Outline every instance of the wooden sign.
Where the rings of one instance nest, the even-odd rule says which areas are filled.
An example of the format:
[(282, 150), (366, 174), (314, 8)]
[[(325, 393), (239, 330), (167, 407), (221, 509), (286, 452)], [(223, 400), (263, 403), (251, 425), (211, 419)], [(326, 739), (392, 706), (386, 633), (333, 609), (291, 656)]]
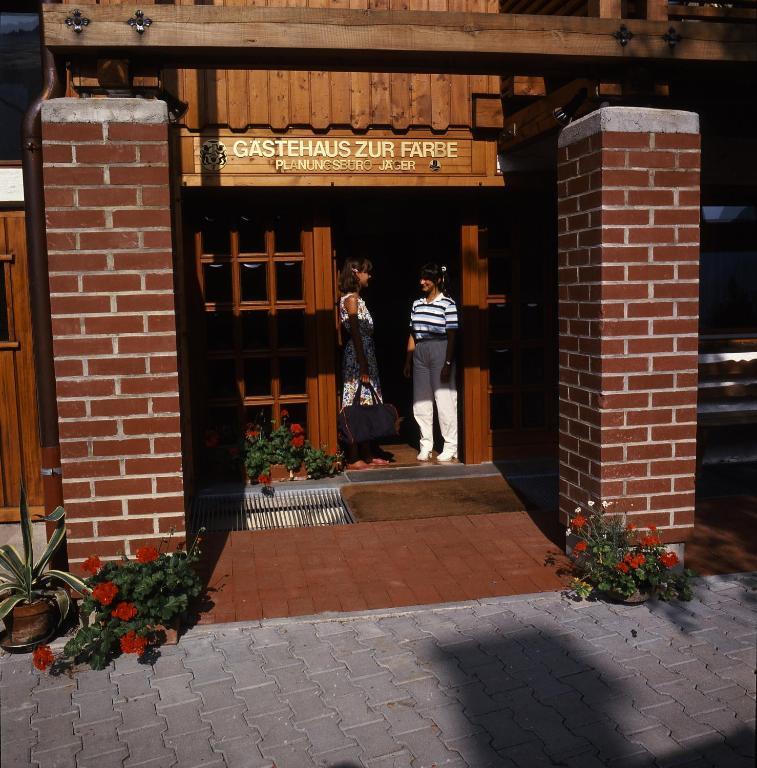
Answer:
[(401, 137), (381, 135), (317, 135), (297, 134), (275, 135), (249, 132), (244, 134), (221, 131), (212, 133), (180, 134), (182, 183), (189, 186), (225, 185), (368, 185), (397, 184), (462, 185), (484, 183), (480, 177), (486, 175), (487, 142), (474, 142), (468, 135), (457, 138), (411, 135)]

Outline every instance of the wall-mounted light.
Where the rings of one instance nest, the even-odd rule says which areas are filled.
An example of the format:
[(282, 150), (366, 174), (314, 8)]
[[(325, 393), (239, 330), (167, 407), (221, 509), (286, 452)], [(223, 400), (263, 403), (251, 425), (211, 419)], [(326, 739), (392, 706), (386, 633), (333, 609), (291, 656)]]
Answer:
[(581, 88), (565, 105), (558, 107), (553, 110), (553, 116), (558, 123), (562, 126), (567, 126), (573, 119), (578, 110), (587, 98), (588, 92), (586, 88)]

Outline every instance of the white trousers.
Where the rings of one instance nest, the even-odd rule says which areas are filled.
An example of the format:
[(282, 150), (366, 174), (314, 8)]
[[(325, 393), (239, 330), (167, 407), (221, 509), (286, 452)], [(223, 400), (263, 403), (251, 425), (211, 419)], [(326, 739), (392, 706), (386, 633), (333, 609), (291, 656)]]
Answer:
[(433, 448), (433, 427), (434, 401), (437, 408), (440, 430), (444, 440), (444, 451), (457, 457), (457, 394), (455, 380), (455, 367), (453, 363), (448, 383), (441, 383), (441, 372), (445, 364), (447, 344), (445, 340), (424, 341), (417, 343), (413, 354), (413, 415), (420, 428), (420, 453), (429, 453)]

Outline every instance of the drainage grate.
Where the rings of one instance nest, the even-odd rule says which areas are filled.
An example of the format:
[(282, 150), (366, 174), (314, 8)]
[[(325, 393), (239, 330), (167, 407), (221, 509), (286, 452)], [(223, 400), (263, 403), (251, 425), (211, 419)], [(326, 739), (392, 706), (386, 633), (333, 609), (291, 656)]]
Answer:
[(195, 532), (203, 527), (208, 531), (249, 531), (350, 524), (355, 521), (336, 488), (295, 491), (274, 489), (269, 495), (259, 492), (244, 494), (203, 495), (196, 498), (192, 506), (191, 527)]

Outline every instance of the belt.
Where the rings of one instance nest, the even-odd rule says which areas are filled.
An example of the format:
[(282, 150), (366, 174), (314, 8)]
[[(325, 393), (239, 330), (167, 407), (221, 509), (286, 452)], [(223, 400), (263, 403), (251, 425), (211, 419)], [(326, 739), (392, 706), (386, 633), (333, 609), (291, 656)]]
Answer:
[(431, 341), (446, 341), (446, 334), (444, 335), (438, 334), (440, 335), (426, 337), (414, 340), (416, 344)]

